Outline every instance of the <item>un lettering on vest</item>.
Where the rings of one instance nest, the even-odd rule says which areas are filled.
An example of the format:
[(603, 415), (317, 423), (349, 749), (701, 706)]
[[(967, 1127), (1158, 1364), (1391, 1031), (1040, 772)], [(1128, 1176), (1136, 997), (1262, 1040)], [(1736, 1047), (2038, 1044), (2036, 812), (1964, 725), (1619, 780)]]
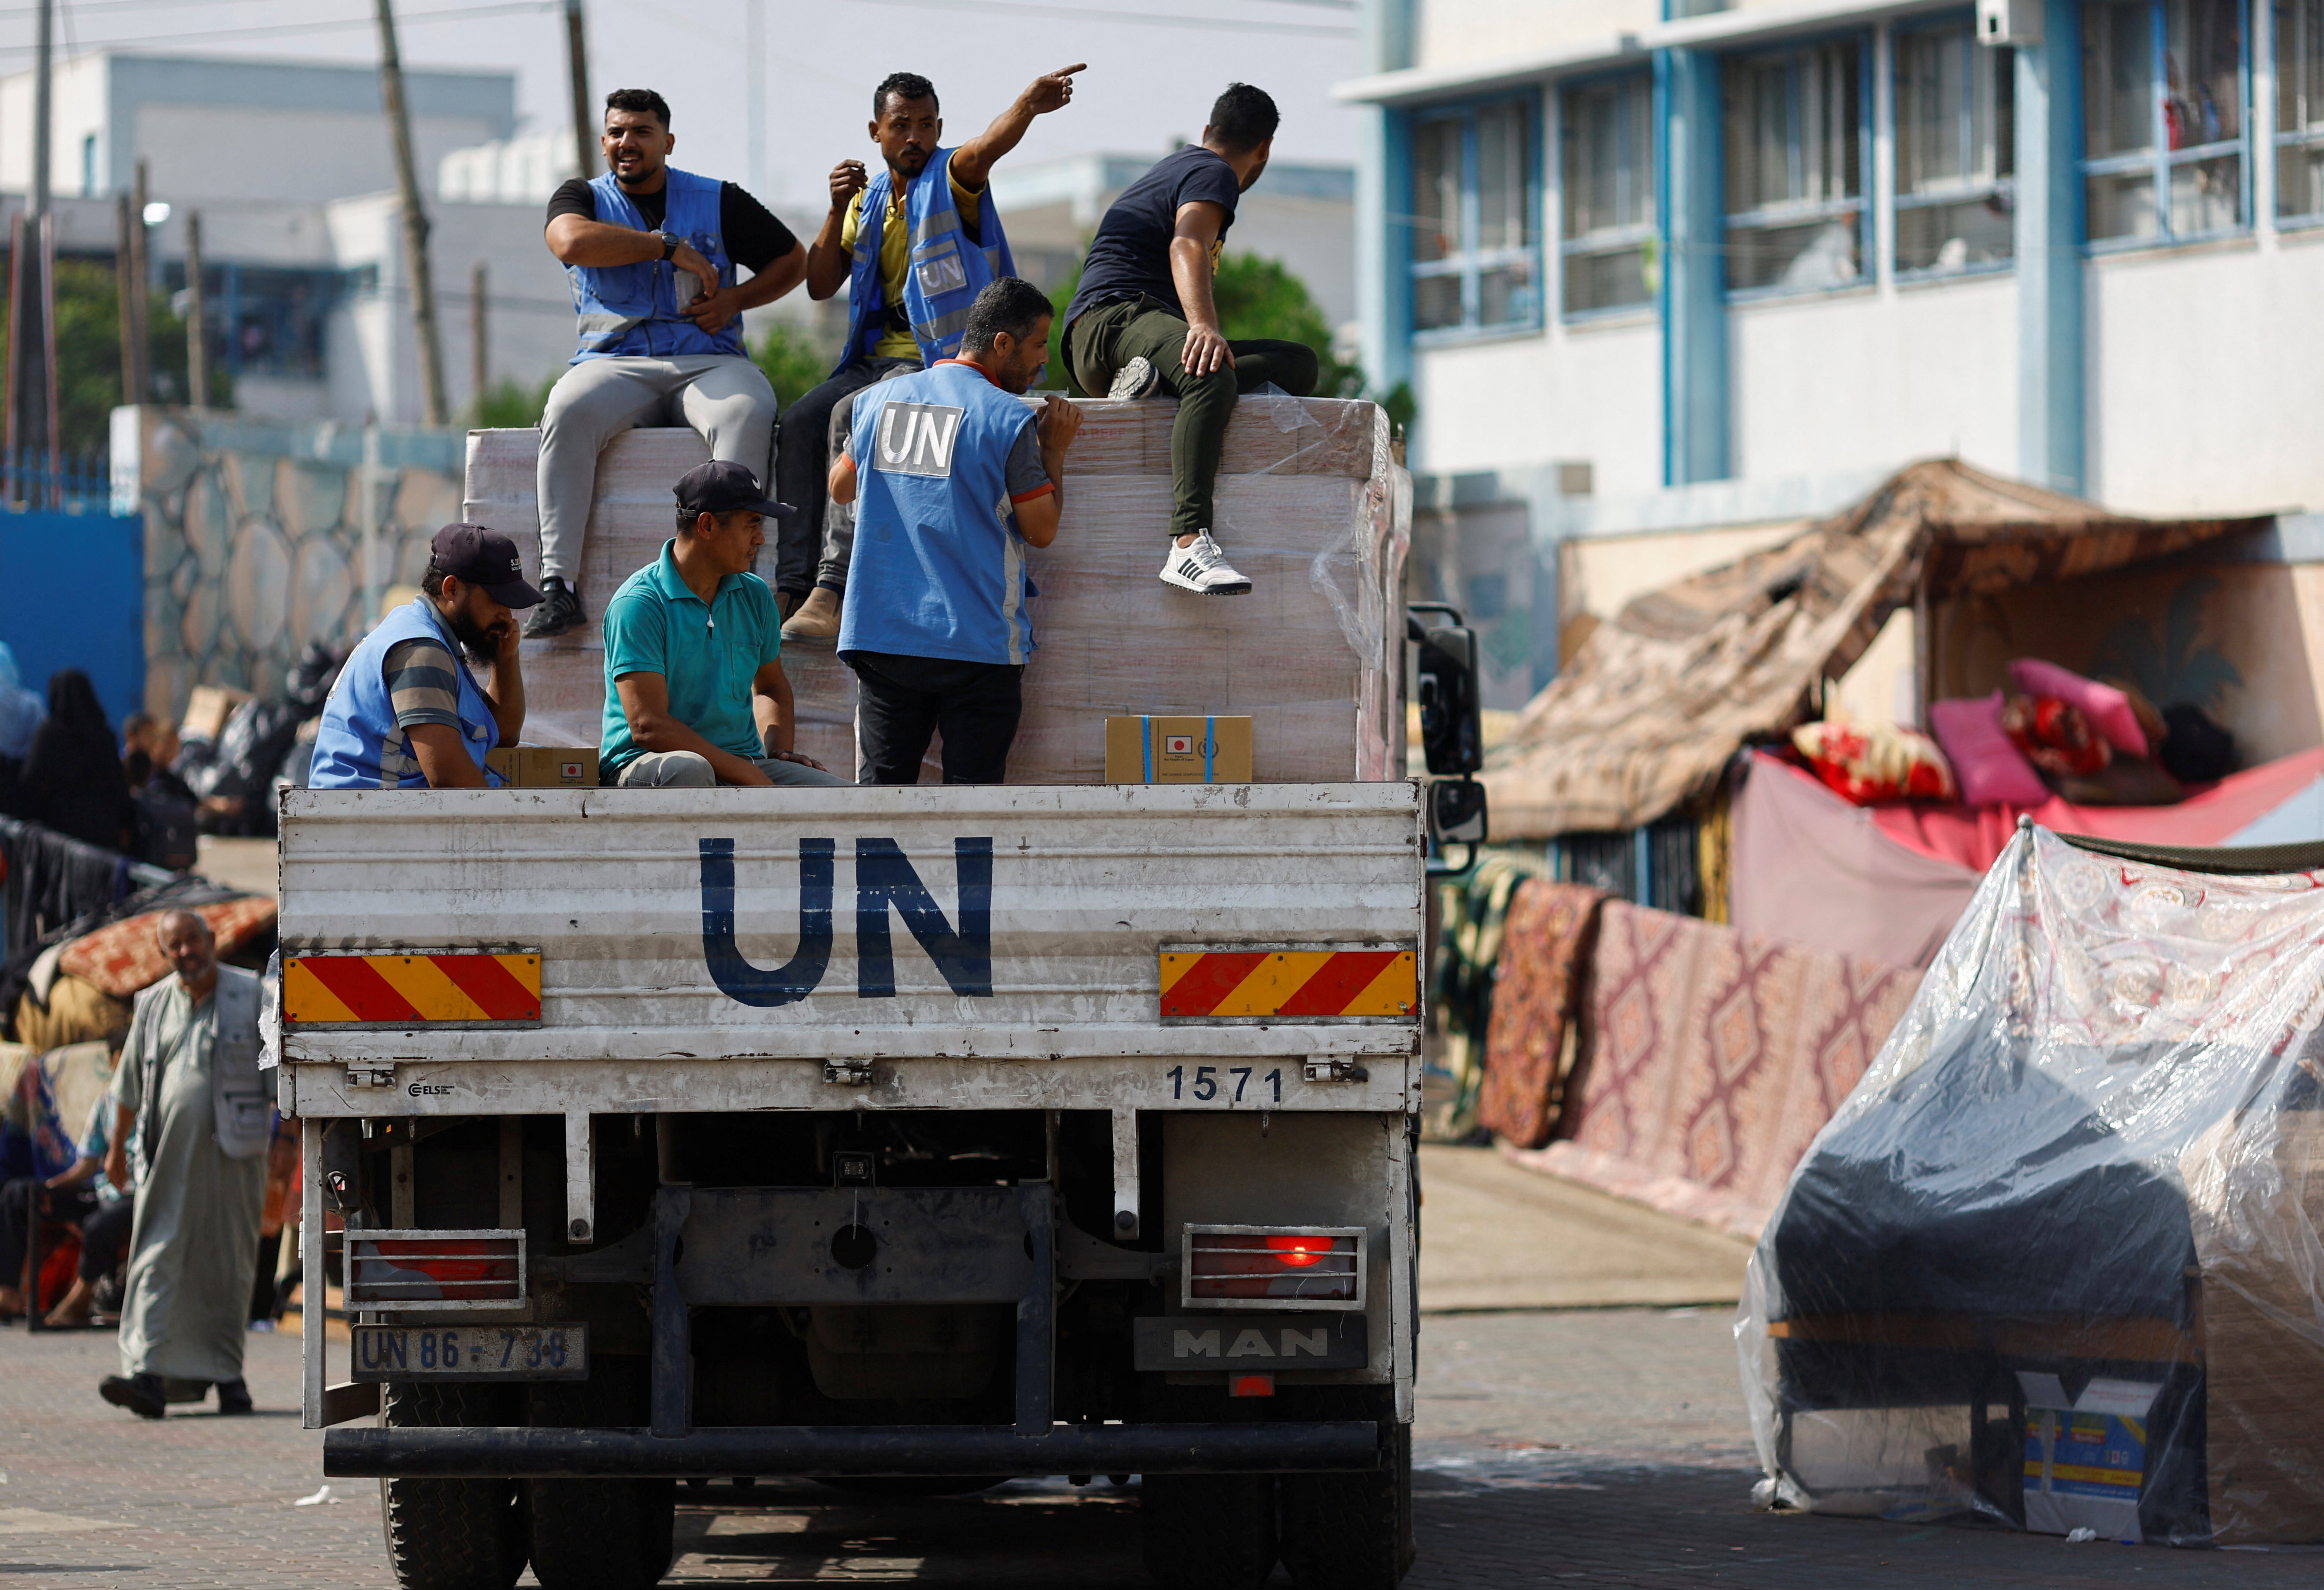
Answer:
[(876, 467), (887, 472), (949, 479), (954, 453), (964, 410), (959, 407), (890, 401), (883, 405), (876, 435)]

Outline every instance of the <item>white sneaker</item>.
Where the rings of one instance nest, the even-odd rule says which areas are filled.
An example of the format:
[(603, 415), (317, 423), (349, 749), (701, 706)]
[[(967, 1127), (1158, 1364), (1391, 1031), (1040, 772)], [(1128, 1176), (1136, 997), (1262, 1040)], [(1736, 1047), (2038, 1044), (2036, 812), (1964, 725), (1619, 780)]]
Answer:
[(1252, 583), (1229, 565), (1221, 548), (1207, 530), (1200, 532), (1191, 545), (1180, 547), (1172, 540), (1159, 577), (1163, 581), (1200, 595), (1248, 594)]
[(1131, 358), (1117, 374), (1107, 394), (1111, 400), (1133, 400), (1144, 397), (1156, 386), (1158, 377), (1155, 366), (1148, 359), (1141, 356)]

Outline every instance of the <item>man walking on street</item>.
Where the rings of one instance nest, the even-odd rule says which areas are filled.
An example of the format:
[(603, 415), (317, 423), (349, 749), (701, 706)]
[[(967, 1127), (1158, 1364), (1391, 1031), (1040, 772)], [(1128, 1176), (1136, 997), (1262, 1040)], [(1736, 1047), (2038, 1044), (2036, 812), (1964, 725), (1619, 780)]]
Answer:
[(1067, 319), (1061, 351), (1078, 390), (1119, 399), (1141, 398), (1158, 389), (1180, 400), (1172, 436), (1173, 509), (1161, 579), (1198, 595), (1247, 594), (1251, 583), (1230, 566), (1215, 538), (1214, 480), (1238, 396), (1270, 383), (1298, 397), (1313, 393), (1319, 375), (1318, 356), (1305, 345), (1270, 339), (1226, 341), (1220, 328), (1212, 283), (1240, 195), (1256, 183), (1266, 167), (1279, 117), (1272, 98), (1257, 88), (1235, 82), (1216, 99), (1200, 143), (1167, 156), (1123, 191), (1106, 213), (1091, 245)]
[(861, 783), (914, 784), (933, 732), (941, 732), (946, 784), (1001, 783), (1021, 712), (1021, 674), (1033, 646), (1024, 548), (1051, 545), (1061, 520), (1064, 461), (1082, 419), (1074, 403), (1052, 395), (1037, 412), (1019, 400), (1045, 362), (1053, 312), (1046, 296), (1028, 281), (1005, 276), (980, 293), (968, 315), (959, 356), (885, 384), (858, 408), (847, 450), (832, 465), (827, 484), (835, 503), (862, 501), (854, 559), (837, 650), (858, 677)]
[[(740, 187), (670, 168), (670, 107), (651, 89), (621, 89), (608, 95), (601, 145), (608, 170), (593, 180), (562, 183), (549, 202), (546, 235), (549, 250), (568, 268), (581, 337), (570, 368), (551, 391), (543, 413), (537, 482), (544, 599), (523, 628), (529, 639), (560, 634), (586, 624), (577, 578), (599, 453), (613, 437), (637, 425), (684, 423), (703, 435), (715, 458), (739, 462), (758, 476), (767, 471), (778, 403), (772, 387), (745, 351), (742, 311), (775, 301), (804, 279), (807, 255), (791, 231)], [(737, 266), (752, 273), (738, 282)]]
[[(310, 764), (309, 787), (318, 789), (486, 788), (499, 782), (485, 763), (493, 748), (518, 744), (526, 712), (515, 610), (540, 604), (542, 595), (521, 578), (520, 557), (509, 538), (481, 525), (442, 526), (433, 539), (419, 598), (387, 616), (349, 655), (325, 705)], [(479, 687), (457, 654), (492, 670), (491, 688)]]
[[(135, 1187), (136, 1203), (119, 1341), (122, 1373), (100, 1382), (104, 1400), (152, 1419), (165, 1413), (166, 1379), (215, 1384), (221, 1413), (248, 1413), (253, 1404), (242, 1374), (248, 1304), (255, 1270), (274, 1100), (258, 1068), (260, 980), (254, 973), (217, 964), (210, 928), (192, 911), (173, 911), (161, 918), (159, 945), (177, 974), (139, 994), (113, 1086), (115, 1117), (106, 1156), (106, 1176), (115, 1187)], [(134, 1180), (128, 1148), (137, 1144)]]
[(871, 177), (861, 161), (843, 161), (830, 175), (831, 208), (808, 253), (807, 291), (818, 301), (849, 287), (849, 340), (831, 377), (795, 402), (778, 436), (777, 495), (801, 513), (781, 533), (777, 583), (791, 638), (824, 638), (837, 632), (853, 541), (853, 519), (844, 512), (825, 510), (825, 475), (834, 448), (849, 432), (853, 395), (881, 380), (924, 368), (957, 350), (966, 314), (980, 291), (1015, 268), (985, 184), (995, 163), (1018, 145), (1037, 116), (1070, 104), (1078, 63), (1036, 79), (982, 134), (954, 150), (944, 149), (937, 94), (928, 79), (912, 73), (893, 73), (876, 88), (871, 134), (883, 158), (883, 171)]

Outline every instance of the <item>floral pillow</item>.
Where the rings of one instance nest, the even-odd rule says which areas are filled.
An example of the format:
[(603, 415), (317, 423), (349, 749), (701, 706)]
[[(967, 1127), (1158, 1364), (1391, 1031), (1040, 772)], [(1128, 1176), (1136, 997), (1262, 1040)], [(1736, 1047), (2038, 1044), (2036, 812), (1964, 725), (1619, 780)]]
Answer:
[(1952, 770), (1935, 743), (1919, 733), (1888, 726), (1865, 726), (1827, 720), (1794, 730), (1794, 744), (1823, 782), (1854, 804), (1862, 805), (1883, 800), (1914, 798), (1950, 801), (1958, 799), (1958, 787)]
[(2019, 696), (2011, 698), (2002, 708), (2002, 727), (2006, 735), (2045, 779), (2086, 778), (2103, 771), (2112, 759), (2113, 749), (2080, 707), (2055, 696)]

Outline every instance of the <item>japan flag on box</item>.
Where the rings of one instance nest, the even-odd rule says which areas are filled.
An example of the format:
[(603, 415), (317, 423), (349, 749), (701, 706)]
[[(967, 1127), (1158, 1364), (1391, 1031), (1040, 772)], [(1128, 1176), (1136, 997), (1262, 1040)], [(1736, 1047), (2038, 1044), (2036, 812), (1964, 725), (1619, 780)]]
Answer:
[(1194, 746), (1193, 736), (1189, 735), (1170, 735), (1165, 736), (1164, 742), (1166, 753), (1173, 755), (1185, 755), (1193, 753)]

